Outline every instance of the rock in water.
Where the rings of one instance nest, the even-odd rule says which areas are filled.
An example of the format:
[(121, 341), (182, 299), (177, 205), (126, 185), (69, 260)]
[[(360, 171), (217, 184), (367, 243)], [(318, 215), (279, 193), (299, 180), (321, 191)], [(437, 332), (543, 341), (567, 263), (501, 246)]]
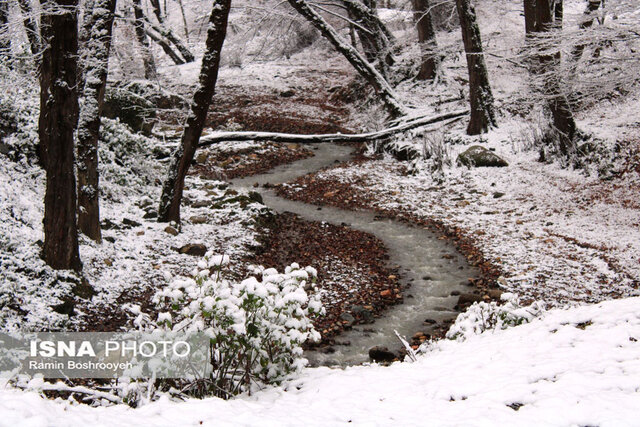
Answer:
[(351, 314), (347, 313), (342, 313), (340, 316), (340, 318), (345, 326), (350, 327), (355, 323), (355, 319)]
[(460, 154), (457, 159), (457, 164), (471, 167), (505, 167), (509, 165), (506, 161), (489, 150), (479, 145), (474, 145), (469, 148)]
[(481, 302), (483, 298), (479, 295), (467, 293), (464, 293), (459, 296), (457, 304), (455, 307), (457, 310), (461, 310), (466, 308), (476, 302)]

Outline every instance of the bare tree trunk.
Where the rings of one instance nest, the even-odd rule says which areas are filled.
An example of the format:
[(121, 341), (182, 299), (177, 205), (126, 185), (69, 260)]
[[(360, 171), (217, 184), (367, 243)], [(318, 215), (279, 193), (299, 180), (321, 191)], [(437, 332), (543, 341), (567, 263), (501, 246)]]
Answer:
[(189, 43), (189, 33), (185, 11), (184, 7), (183, 0), (177, 0), (178, 3), (180, 8), (183, 24), (185, 36), (185, 40)]
[(83, 95), (85, 76), (85, 66), (87, 61), (86, 54), (89, 52), (85, 48), (91, 33), (91, 29), (95, 24), (95, 20), (93, 14), (95, 0), (85, 0), (84, 7), (82, 10), (82, 20), (79, 25), (78, 36), (78, 41), (80, 56), (78, 63), (78, 98), (81, 99)]
[(145, 27), (144, 31), (153, 41), (157, 43), (176, 65), (181, 65), (185, 63), (185, 62), (179, 54), (175, 52), (171, 46), (169, 41), (164, 38), (159, 34), (151, 29)]
[(201, 147), (215, 144), (220, 142), (237, 141), (269, 141), (285, 143), (291, 143), (312, 144), (332, 142), (365, 142), (380, 141), (388, 138), (393, 135), (426, 126), (447, 121), (451, 123), (458, 120), (469, 113), (469, 110), (459, 110), (435, 116), (414, 118), (389, 128), (374, 132), (359, 134), (318, 134), (314, 135), (296, 134), (291, 134), (268, 132), (214, 132), (201, 138), (199, 146)]
[[(173, 50), (167, 41), (163, 39), (160, 35), (154, 33), (146, 28), (145, 24), (152, 25), (145, 15), (140, 4), (140, 0), (133, 0), (134, 13), (136, 21), (136, 32), (141, 31), (147, 35), (159, 45), (163, 50), (172, 60), (176, 65), (180, 65), (184, 64), (184, 60), (176, 53)], [(138, 40), (140, 41), (141, 37), (137, 35)], [(146, 41), (146, 36), (142, 38)]]
[[(192, 62), (195, 60), (193, 54), (175, 37), (171, 31), (167, 29), (161, 24), (157, 25), (151, 22), (144, 13), (140, 5), (140, 0), (133, 0), (134, 11), (135, 15), (137, 31), (142, 31), (148, 35), (151, 39), (157, 43), (176, 65), (181, 65), (187, 62)], [(177, 53), (171, 45), (175, 46), (178, 52)], [(136, 37), (140, 40), (139, 36)]]
[[(355, 25), (354, 24), (350, 22), (349, 25), (349, 35), (352, 47), (357, 47), (357, 40), (356, 36)], [(354, 19), (353, 15), (349, 12), (347, 11), (348, 16), (350, 20)]]
[(30, 46), (31, 52), (34, 55), (39, 55), (41, 50), (41, 45), (37, 23), (37, 20), (30, 3), (30, 0), (18, 0), (23, 17), (23, 22), (24, 26)]
[(371, 2), (365, 1), (365, 5), (355, 0), (342, 0), (342, 3), (345, 7), (349, 15), (358, 25), (356, 31), (360, 40), (366, 60), (375, 65), (379, 72), (386, 77), (388, 74), (388, 66), (394, 65), (395, 61), (391, 52), (391, 45), (394, 39), (390, 32), (378, 16), (375, 2)]
[(485, 132), (492, 126), (496, 125), (492, 94), (484, 57), (481, 38), (474, 7), (469, 0), (456, 0), (457, 9), (460, 21), (468, 68), (469, 78), (470, 107), (471, 113), (467, 133), (472, 136)]
[(195, 93), (189, 117), (181, 139), (180, 145), (174, 154), (169, 168), (168, 177), (164, 184), (160, 203), (158, 219), (161, 223), (171, 221), (180, 222), (180, 207), (184, 185), (184, 179), (193, 160), (204, 125), (209, 107), (215, 90), (222, 48), (226, 35), (228, 17), (231, 5), (231, 0), (214, 0), (208, 28), (205, 54), (203, 58), (198, 87)]
[(92, 18), (93, 24), (89, 38), (85, 47), (86, 52), (83, 56), (86, 61), (84, 68), (85, 72), (85, 80), (83, 94), (83, 101), (79, 116), (77, 149), (78, 155), (77, 163), (78, 179), (77, 187), (78, 203), (78, 226), (80, 231), (90, 238), (97, 241), (101, 240), (99, 205), (98, 143), (99, 137), (100, 122), (108, 71), (108, 66), (112, 29), (116, 0), (96, 0)]
[[(189, 50), (173, 33), (170, 28), (166, 26), (164, 17), (160, 5), (159, 0), (150, 0), (153, 11), (159, 24), (158, 26), (153, 25), (147, 18), (147, 23), (159, 34), (175, 46), (186, 63), (193, 62), (195, 59), (193, 55)], [(185, 22), (185, 29), (186, 27), (186, 20)]]
[(430, 8), (429, 0), (412, 0), (412, 4), (414, 12), (414, 18), (416, 22), (416, 26), (418, 31), (418, 41), (420, 45), (422, 53), (422, 60), (420, 69), (416, 77), (417, 80), (433, 80), (436, 76), (438, 61), (435, 52), (437, 47), (436, 36), (432, 21), (432, 16)]
[(525, 28), (525, 34), (529, 35), (535, 31), (536, 27), (536, 0), (524, 0), (524, 6)]
[(182, 41), (175, 36), (172, 31), (161, 24), (160, 26), (152, 26), (153, 29), (157, 31), (160, 35), (164, 37), (172, 43), (180, 53), (182, 57), (186, 63), (194, 62), (195, 58), (191, 51), (186, 47)]
[(556, 25), (556, 27), (560, 29), (562, 28), (563, 18), (564, 13), (563, 0), (555, 0), (553, 7), (554, 7), (554, 18)]
[(145, 79), (149, 80), (153, 80), (157, 79), (157, 73), (155, 63), (145, 31), (142, 10), (140, 4), (140, 0), (133, 0), (135, 22), (134, 20), (134, 27), (137, 40), (141, 47)]
[(91, 29), (95, 21), (92, 19), (95, 0), (85, 0), (82, 16), (82, 20), (78, 36), (80, 49), (82, 49), (82, 46), (86, 43), (90, 36)]
[(311, 8), (305, 0), (288, 0), (289, 4), (315, 27), (319, 30), (322, 34), (352, 65), (376, 90), (380, 95), (383, 102), (389, 112), (394, 118), (405, 114), (405, 108), (398, 100), (393, 90), (381, 74), (368, 62), (362, 57), (355, 47), (350, 45), (342, 39), (334, 29), (317, 13)]
[(44, 44), (40, 73), (41, 95), (39, 126), (39, 135), (45, 160), (46, 178), (45, 208), (43, 224), (45, 237), (43, 252), (44, 259), (53, 269), (68, 269), (81, 270), (81, 264), (79, 255), (76, 219), (76, 190), (74, 172), (74, 143), (73, 136), (78, 116), (78, 104), (76, 84), (77, 70), (77, 0), (42, 0), (42, 37)]
[(159, 0), (148, 0), (151, 5), (155, 16), (159, 23), (163, 23), (164, 21), (162, 14), (162, 11), (160, 5)]
[[(580, 29), (586, 29), (592, 27), (594, 19), (594, 13), (600, 8), (602, 1), (600, 0), (589, 0), (586, 8), (584, 12), (584, 17), (579, 26)], [(583, 53), (586, 46), (583, 43), (574, 47), (571, 54), (574, 61), (579, 61)]]
[[(538, 61), (541, 72), (545, 72), (550, 76), (545, 79), (544, 91), (550, 98), (548, 105), (553, 117), (553, 125), (559, 135), (558, 147), (561, 153), (565, 156), (569, 156), (575, 153), (575, 138), (577, 130), (576, 124), (569, 104), (566, 95), (562, 92), (560, 83), (557, 75), (552, 71), (561, 59), (559, 54), (555, 55), (548, 54), (539, 56)], [(551, 31), (557, 23), (554, 24), (554, 18), (551, 7), (550, 0), (537, 0), (536, 9), (536, 32), (541, 33)]]

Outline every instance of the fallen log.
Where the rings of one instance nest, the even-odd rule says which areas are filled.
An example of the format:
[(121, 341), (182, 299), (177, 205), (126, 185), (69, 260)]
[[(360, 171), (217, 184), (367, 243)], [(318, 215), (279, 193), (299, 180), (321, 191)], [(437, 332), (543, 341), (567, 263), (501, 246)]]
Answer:
[(270, 141), (288, 143), (309, 143), (342, 142), (366, 142), (380, 140), (395, 134), (400, 133), (416, 128), (449, 120), (458, 118), (468, 114), (470, 110), (466, 109), (447, 113), (436, 116), (419, 118), (380, 131), (357, 134), (318, 134), (312, 135), (279, 133), (271, 132), (214, 132), (200, 138), (199, 146), (203, 147), (226, 141)]

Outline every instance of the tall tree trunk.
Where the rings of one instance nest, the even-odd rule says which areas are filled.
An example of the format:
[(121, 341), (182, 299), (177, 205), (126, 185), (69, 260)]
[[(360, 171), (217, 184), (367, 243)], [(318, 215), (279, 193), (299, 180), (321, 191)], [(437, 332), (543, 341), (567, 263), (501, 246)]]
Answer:
[(76, 218), (76, 191), (74, 171), (74, 143), (73, 136), (78, 116), (78, 104), (76, 84), (77, 70), (77, 0), (42, 0), (42, 37), (44, 44), (40, 73), (41, 95), (39, 125), (39, 135), (45, 160), (46, 178), (45, 209), (43, 222), (45, 235), (43, 253), (44, 260), (54, 269), (81, 269), (78, 245)]
[(405, 108), (398, 100), (393, 90), (383, 76), (368, 62), (362, 57), (355, 47), (350, 45), (342, 39), (336, 31), (317, 13), (311, 8), (305, 0), (288, 0), (289, 4), (299, 13), (320, 31), (322, 34), (352, 65), (374, 88), (380, 95), (383, 102), (388, 111), (394, 118), (405, 114)]
[(85, 0), (82, 16), (82, 20), (78, 36), (80, 49), (82, 49), (82, 46), (86, 43), (90, 36), (91, 30), (94, 24), (93, 16), (93, 12), (95, 0)]
[(432, 21), (432, 15), (429, 0), (412, 0), (412, 4), (414, 12), (414, 16), (418, 33), (418, 41), (420, 45), (422, 54), (422, 60), (420, 69), (416, 77), (419, 80), (433, 80), (436, 76), (438, 61), (435, 52), (437, 47), (436, 36)]
[[(602, 1), (600, 0), (589, 0), (586, 8), (584, 12), (584, 16), (579, 25), (579, 29), (586, 29), (592, 27), (594, 19), (594, 13), (600, 8)], [(571, 54), (574, 61), (579, 61), (583, 53), (586, 46), (585, 44), (579, 44), (573, 48)]]
[(86, 0), (84, 3), (84, 7), (82, 10), (82, 20), (79, 25), (78, 36), (78, 41), (80, 56), (78, 63), (78, 98), (81, 99), (83, 95), (85, 76), (85, 70), (84, 68), (87, 62), (86, 56), (89, 51), (85, 48), (91, 33), (91, 30), (95, 24), (95, 20), (93, 14), (95, 0)]
[(377, 15), (376, 3), (367, 1), (363, 4), (356, 0), (342, 0), (342, 4), (346, 8), (349, 15), (358, 25), (355, 30), (360, 40), (366, 60), (375, 65), (376, 69), (386, 78), (388, 74), (388, 67), (394, 64), (395, 60), (390, 49), (394, 39), (391, 33)]
[(554, 17), (555, 23), (557, 28), (562, 29), (564, 10), (563, 0), (555, 0), (553, 7), (554, 7)]
[(208, 28), (205, 53), (202, 62), (198, 87), (195, 93), (189, 117), (181, 139), (180, 145), (173, 155), (169, 169), (168, 177), (164, 184), (160, 204), (158, 218), (160, 222), (167, 222), (171, 221), (180, 222), (180, 207), (186, 174), (193, 160), (204, 125), (209, 107), (215, 90), (222, 48), (226, 35), (228, 17), (231, 5), (231, 0), (214, 0)]
[[(561, 153), (565, 156), (569, 156), (575, 154), (575, 138), (577, 130), (576, 124), (569, 104), (566, 95), (562, 92), (559, 78), (554, 70), (561, 59), (559, 53), (555, 55), (549, 54), (539, 55), (538, 60), (539, 68), (541, 73), (546, 72), (544, 88), (545, 94), (550, 97), (548, 105), (553, 117), (553, 125), (558, 134), (558, 147)], [(537, 0), (536, 9), (536, 33), (550, 32), (558, 24), (554, 22), (550, 0)]]
[(524, 0), (524, 8), (525, 28), (525, 32), (527, 36), (534, 32), (536, 28), (536, 0)]
[(467, 130), (468, 135), (475, 135), (485, 132), (492, 126), (496, 125), (492, 93), (489, 81), (487, 68), (485, 63), (480, 33), (476, 18), (475, 9), (469, 0), (456, 0), (457, 9), (460, 21), (468, 68), (470, 101), (470, 121)]
[(99, 138), (100, 121), (108, 72), (108, 66), (112, 29), (116, 0), (96, 0), (92, 18), (93, 24), (89, 38), (85, 47), (85, 78), (82, 107), (79, 114), (77, 151), (78, 155), (77, 167), (78, 175), (77, 193), (78, 197), (78, 226), (81, 232), (93, 240), (101, 241), (99, 206), (98, 142)]
[(134, 26), (135, 34), (142, 51), (142, 57), (145, 79), (150, 80), (157, 80), (157, 72), (155, 62), (150, 47), (149, 41), (145, 32), (143, 12), (140, 4), (140, 0), (133, 0), (134, 14), (135, 19)]
[[(158, 27), (154, 25), (147, 19), (149, 25), (151, 25), (155, 31), (175, 46), (186, 63), (193, 62), (195, 59), (193, 55), (180, 39), (174, 35), (170, 28), (166, 26), (164, 16), (161, 9), (159, 0), (150, 0), (153, 11), (159, 24)], [(185, 29), (186, 27), (186, 20), (185, 22)]]
[(161, 25), (164, 21), (160, 4), (159, 0), (148, 0), (151, 5), (155, 16), (158, 21)]
[(175, 36), (171, 30), (162, 24), (158, 26), (152, 25), (152, 28), (169, 41), (174, 45), (186, 63), (195, 62), (195, 57), (191, 52), (178, 37)]
[(180, 8), (183, 24), (185, 36), (185, 40), (189, 43), (189, 31), (184, 7), (183, 0), (177, 0), (178, 3)]
[(34, 13), (29, 0), (18, 0), (23, 17), (23, 22), (32, 55), (39, 55), (41, 50), (41, 43), (37, 23), (37, 19)]
[(176, 65), (181, 65), (185, 63), (181, 56), (172, 48), (169, 41), (160, 34), (151, 28), (144, 27), (144, 31), (153, 41), (157, 43)]
[[(175, 37), (171, 31), (162, 26), (162, 24), (158, 25), (152, 23), (144, 13), (140, 4), (140, 0), (133, 0), (134, 12), (136, 20), (136, 31), (141, 31), (148, 35), (151, 39), (157, 43), (176, 65), (181, 65), (187, 62), (193, 62), (194, 58), (190, 51)], [(174, 51), (172, 44), (175, 46), (178, 52)], [(136, 37), (140, 40), (139, 36)]]

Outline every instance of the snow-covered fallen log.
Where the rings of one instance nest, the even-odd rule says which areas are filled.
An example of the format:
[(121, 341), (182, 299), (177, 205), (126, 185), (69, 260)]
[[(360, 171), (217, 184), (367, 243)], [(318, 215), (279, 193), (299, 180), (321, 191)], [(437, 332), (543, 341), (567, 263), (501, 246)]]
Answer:
[(415, 119), (380, 131), (357, 134), (343, 134), (339, 133), (331, 134), (318, 134), (312, 135), (279, 133), (271, 132), (214, 132), (200, 138), (199, 146), (202, 147), (211, 145), (225, 141), (270, 141), (288, 143), (302, 143), (349, 142), (366, 142), (380, 140), (398, 133), (404, 132), (412, 129), (461, 117), (468, 114), (469, 110), (465, 109), (434, 116)]

